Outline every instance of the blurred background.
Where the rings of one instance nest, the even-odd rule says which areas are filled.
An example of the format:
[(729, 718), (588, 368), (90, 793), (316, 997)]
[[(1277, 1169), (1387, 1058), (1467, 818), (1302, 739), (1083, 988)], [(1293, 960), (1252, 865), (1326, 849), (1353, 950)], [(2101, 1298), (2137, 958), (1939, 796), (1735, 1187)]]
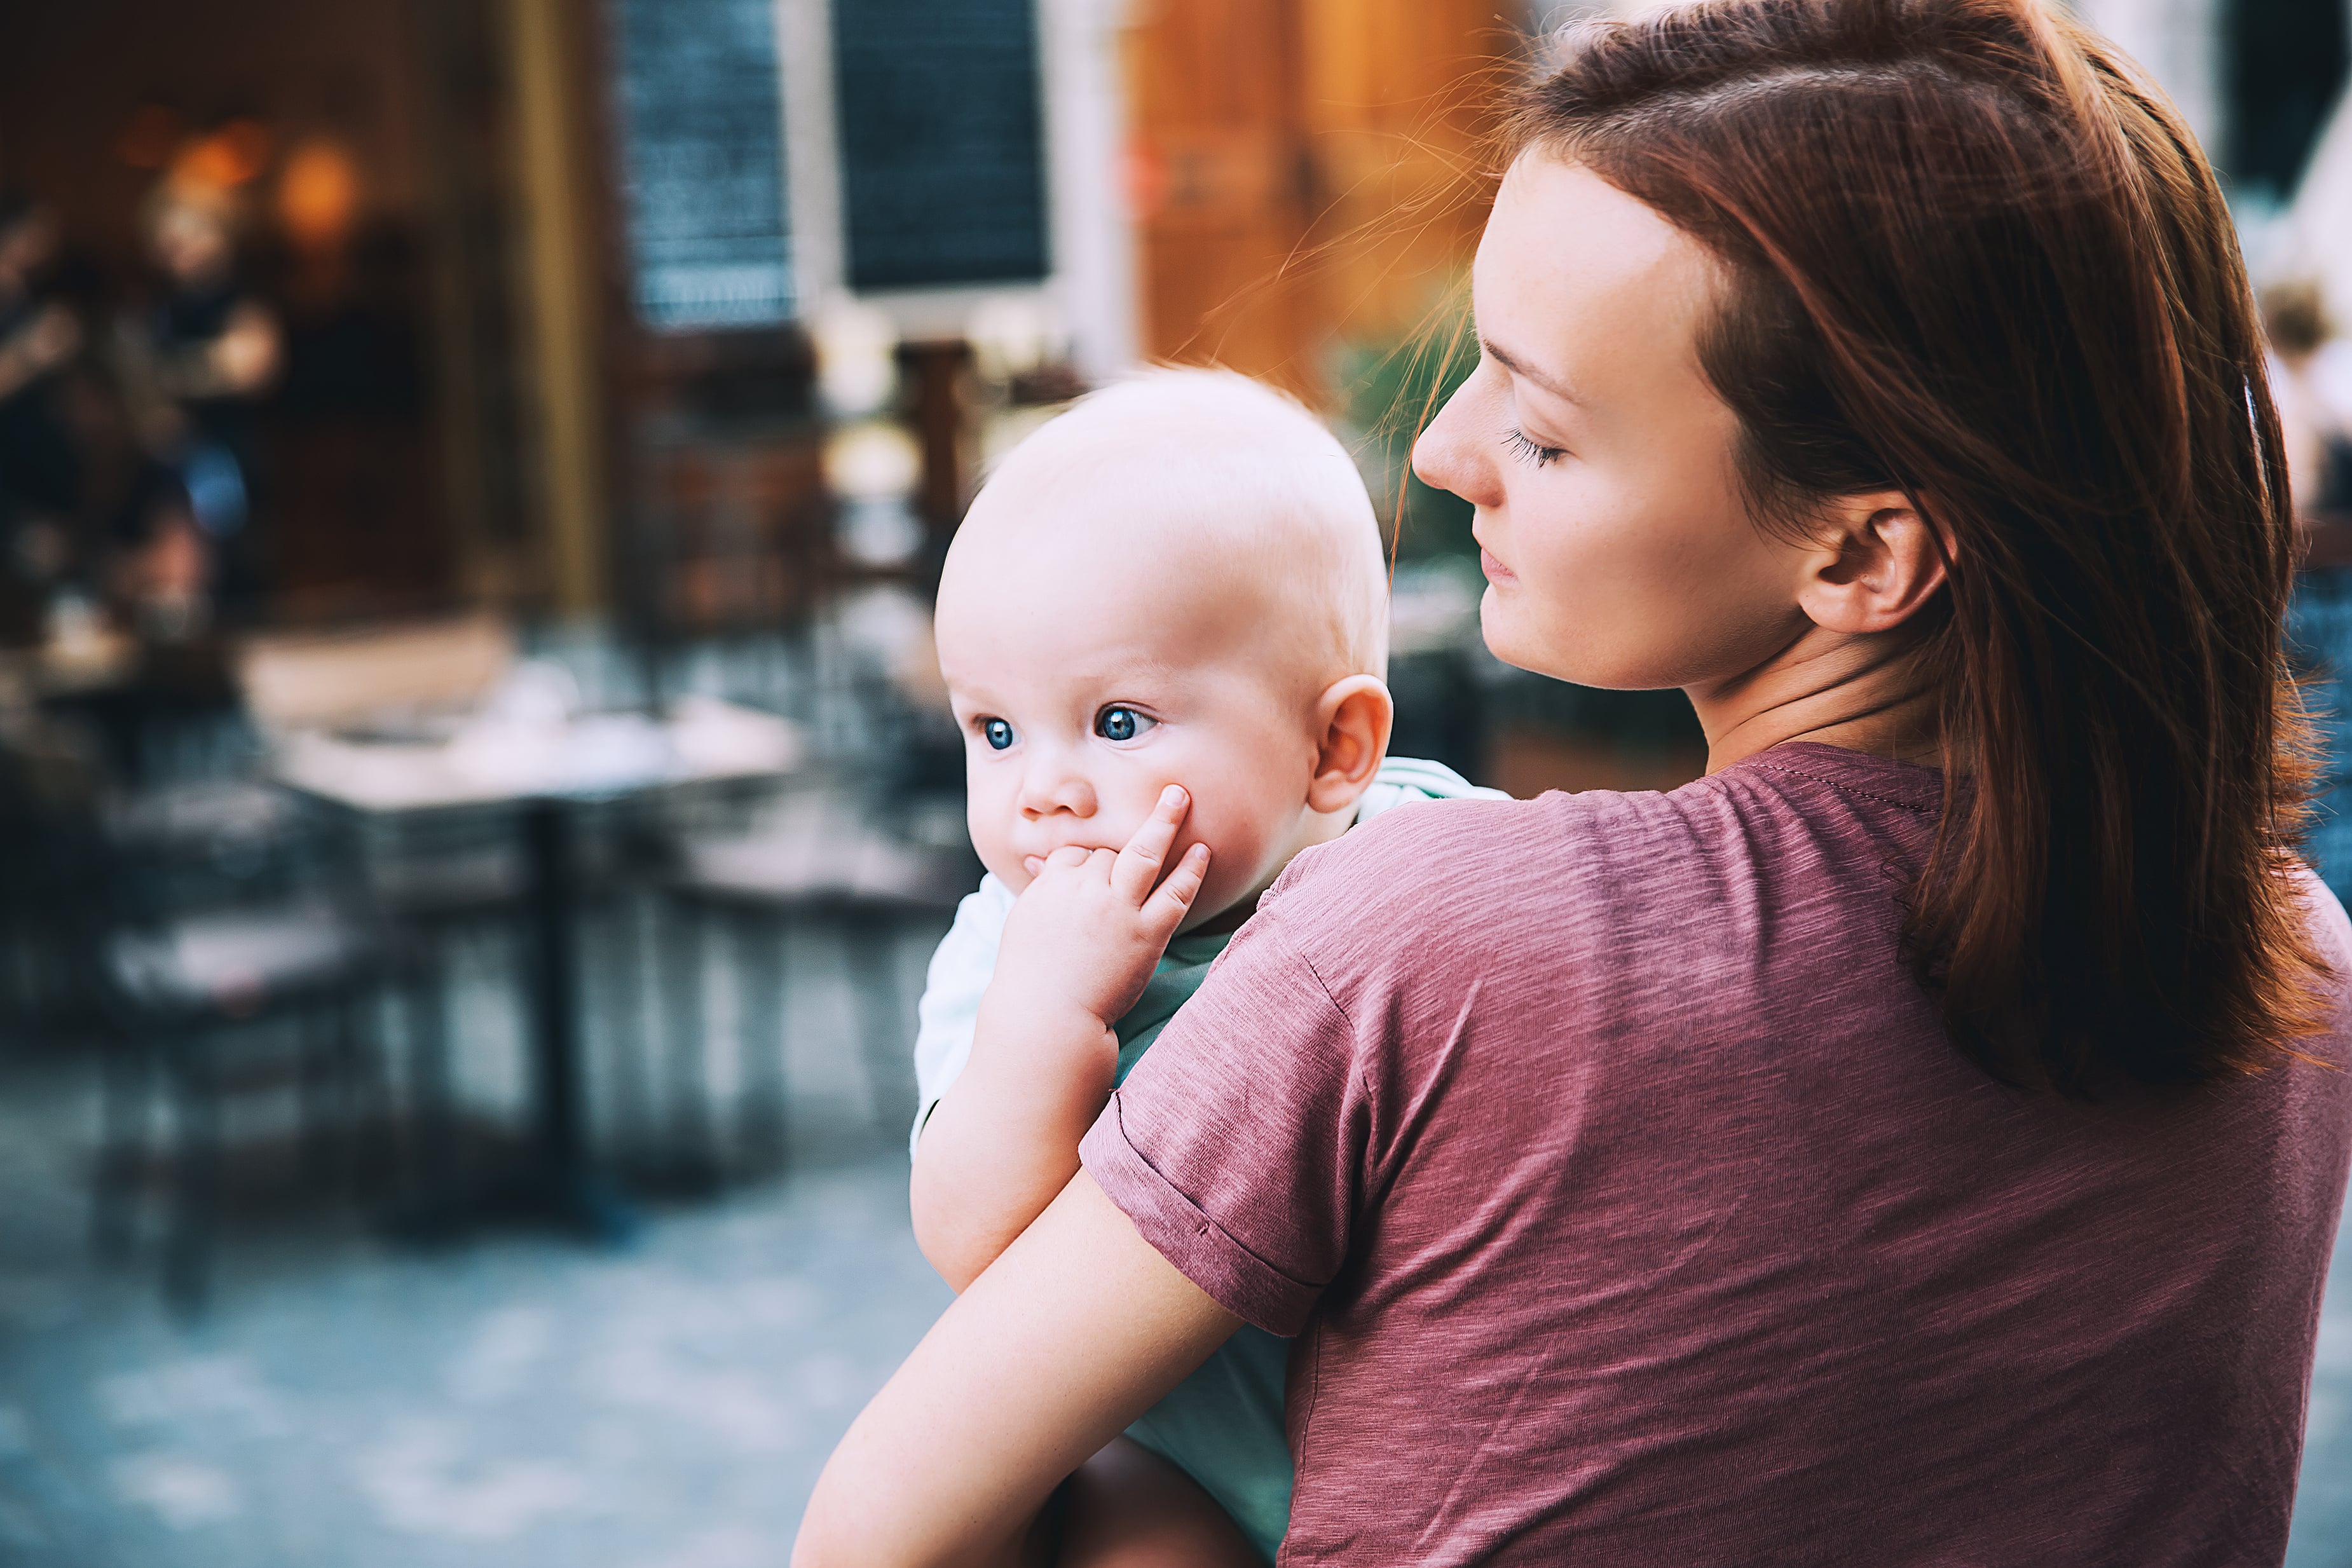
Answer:
[[(1485, 105), (1546, 29), (1611, 7), (1468, 0), (87, 0), (0, 9), (0, 1562), (49, 1564), (552, 1563), (704, 1568), (779, 1561), (831, 1443), (948, 1299), (911, 1244), (904, 1193), (913, 1006), (928, 952), (978, 873), (961, 829), (961, 758), (929, 644), (929, 596), (943, 550), (991, 459), (1084, 390), (1145, 361), (1218, 361), (1285, 385), (1327, 414), (1356, 450), (1397, 548), (1397, 746), (1507, 789), (1674, 787), (1705, 754), (1679, 695), (1584, 692), (1505, 669), (1482, 650), (1466, 507), (1407, 476), (1411, 434), (1466, 364), (1449, 334), (1489, 191)], [(2352, 879), (2333, 782), (2352, 768), (2334, 669), (2352, 633), (2352, 195), (2347, 0), (2083, 0), (2171, 94), (2223, 170), (2264, 303), (2310, 549), (2293, 627), (2336, 757), (2312, 851), (2341, 894)], [(2322, 1345), (2294, 1563), (2352, 1565), (2352, 1311), (2337, 1290)]]

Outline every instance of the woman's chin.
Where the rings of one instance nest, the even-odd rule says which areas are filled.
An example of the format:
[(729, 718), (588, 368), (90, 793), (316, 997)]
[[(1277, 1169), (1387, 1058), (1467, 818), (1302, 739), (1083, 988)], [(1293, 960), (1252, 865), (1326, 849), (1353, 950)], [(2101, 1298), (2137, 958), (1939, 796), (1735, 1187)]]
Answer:
[(1643, 680), (1636, 672), (1562, 657), (1562, 638), (1555, 632), (1532, 631), (1514, 624), (1508, 607), (1495, 608), (1492, 589), (1482, 606), (1481, 629), (1488, 651), (1500, 662), (1550, 679), (1574, 685), (1614, 690), (1652, 689), (1673, 684), (1663, 680)]
[(1547, 653), (1556, 657), (1556, 650), (1549, 649), (1545, 639), (1520, 624), (1514, 607), (1503, 597), (1498, 585), (1490, 584), (1480, 599), (1480, 621), (1482, 636), (1490, 653), (1501, 662), (1537, 674), (1562, 679), (1570, 678), (1547, 666)]

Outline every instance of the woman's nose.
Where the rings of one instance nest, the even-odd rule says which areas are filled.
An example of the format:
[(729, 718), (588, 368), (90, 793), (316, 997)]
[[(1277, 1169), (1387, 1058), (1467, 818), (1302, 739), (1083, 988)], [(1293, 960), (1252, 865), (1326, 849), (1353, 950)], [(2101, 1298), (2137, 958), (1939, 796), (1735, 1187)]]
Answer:
[(1502, 503), (1494, 455), (1499, 443), (1479, 443), (1472, 440), (1472, 426), (1477, 423), (1473, 411), (1481, 375), (1475, 372), (1455, 391), (1416, 440), (1412, 450), (1412, 471), (1427, 485), (1454, 493), (1476, 506), (1493, 507)]
[(1057, 755), (1037, 757), (1024, 772), (1019, 804), (1024, 817), (1034, 820), (1056, 814), (1066, 814), (1083, 819), (1094, 816), (1098, 802), (1092, 783)]

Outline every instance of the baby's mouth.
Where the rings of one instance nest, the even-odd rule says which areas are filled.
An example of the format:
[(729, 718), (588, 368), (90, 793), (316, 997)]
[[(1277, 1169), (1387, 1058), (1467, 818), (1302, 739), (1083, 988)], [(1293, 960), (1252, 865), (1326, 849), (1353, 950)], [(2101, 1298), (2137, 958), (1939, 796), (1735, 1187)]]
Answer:
[(1085, 850), (1089, 855), (1098, 848), (1109, 848), (1117, 853), (1116, 846), (1101, 846), (1090, 844), (1065, 844), (1052, 847), (1041, 853), (1025, 854), (1022, 859), (1025, 871), (1033, 878), (1041, 873), (1048, 858), (1064, 848), (1077, 848)]

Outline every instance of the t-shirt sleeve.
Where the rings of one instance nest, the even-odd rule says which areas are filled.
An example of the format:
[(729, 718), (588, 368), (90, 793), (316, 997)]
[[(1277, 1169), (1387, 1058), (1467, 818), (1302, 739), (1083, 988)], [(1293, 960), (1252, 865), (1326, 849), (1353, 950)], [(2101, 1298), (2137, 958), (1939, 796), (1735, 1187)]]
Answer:
[(1265, 908), (1237, 935), (1212, 972), (1109, 1103), (1081, 1145), (1081, 1162), (1097, 1184), (1170, 1262), (1228, 1310), (1270, 1333), (1295, 1335), (1347, 1256), (1369, 1124), (1356, 1030), (1284, 928), (1276, 910)]
[(932, 956), (919, 1006), (915, 1061), (919, 1101), (909, 1136), (910, 1160), (929, 1115), (969, 1062), (976, 1030), (977, 1011), (991, 979), (1011, 901), (1009, 892), (991, 877), (960, 904), (954, 922)]

